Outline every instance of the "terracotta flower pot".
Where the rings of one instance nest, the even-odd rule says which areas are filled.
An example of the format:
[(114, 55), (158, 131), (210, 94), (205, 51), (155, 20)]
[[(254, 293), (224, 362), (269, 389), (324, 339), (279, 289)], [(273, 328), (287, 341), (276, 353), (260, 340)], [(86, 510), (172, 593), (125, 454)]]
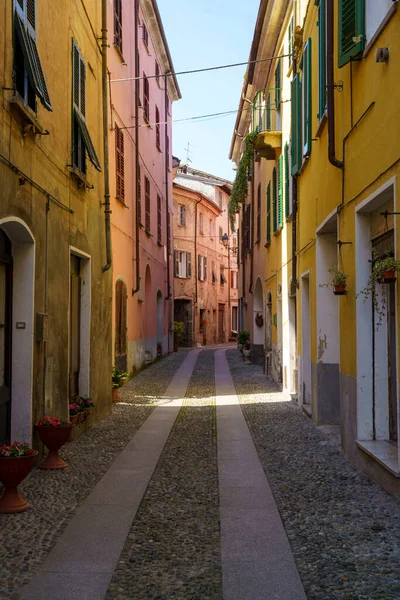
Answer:
[(72, 425), (76, 425), (78, 422), (78, 420), (79, 414), (74, 414), (76, 415), (71, 415), (69, 416), (69, 420), (70, 420)]
[(0, 481), (5, 485), (0, 501), (0, 513), (11, 513), (22, 512), (30, 508), (31, 504), (22, 498), (18, 492), (17, 487), (29, 473), (32, 468), (34, 459), (39, 452), (33, 451), (31, 455), (19, 457), (0, 457)]
[(119, 399), (120, 401), (119, 388), (113, 388), (112, 391), (112, 400), (113, 402), (117, 402)]
[(385, 270), (381, 271), (381, 275), (380, 279), (381, 283), (393, 283), (396, 279), (396, 271), (393, 269), (389, 270)]
[(42, 469), (63, 469), (67, 467), (67, 463), (59, 456), (58, 451), (69, 439), (72, 429), (72, 425), (64, 427), (40, 426), (37, 426), (39, 437), (43, 444), (48, 448), (49, 452), (47, 456), (39, 467)]
[(334, 285), (334, 295), (345, 295), (347, 294), (346, 285), (344, 284), (336, 284), (338, 285)]
[(83, 410), (78, 413), (78, 423), (80, 423), (84, 421), (85, 419), (85, 411)]

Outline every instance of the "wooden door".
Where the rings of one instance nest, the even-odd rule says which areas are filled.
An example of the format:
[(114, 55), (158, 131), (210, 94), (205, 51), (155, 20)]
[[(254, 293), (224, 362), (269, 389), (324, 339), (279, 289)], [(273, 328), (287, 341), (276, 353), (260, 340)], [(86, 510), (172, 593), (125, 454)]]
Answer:
[(116, 281), (115, 308), (115, 364), (116, 368), (121, 370), (126, 371), (127, 367), (127, 291), (125, 283), (120, 279)]
[(12, 322), (11, 318), (12, 296), (12, 254), (11, 243), (5, 234), (0, 229), (0, 445), (10, 443), (11, 418), (11, 340)]
[(218, 307), (218, 343), (222, 344), (223, 343), (225, 342), (225, 307), (223, 304), (219, 304)]
[(80, 265), (80, 258), (71, 254), (70, 265), (70, 349), (69, 390), (69, 396), (71, 400), (79, 393), (80, 349), (81, 308), (81, 288)]

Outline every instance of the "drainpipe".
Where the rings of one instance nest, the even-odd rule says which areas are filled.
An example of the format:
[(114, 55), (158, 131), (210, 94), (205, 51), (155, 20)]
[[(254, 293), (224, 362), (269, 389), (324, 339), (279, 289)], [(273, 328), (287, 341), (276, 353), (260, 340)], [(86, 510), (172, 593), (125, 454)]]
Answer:
[(334, 81), (334, 7), (333, 0), (327, 0), (326, 8), (327, 10), (326, 18), (327, 28), (327, 96), (328, 140), (328, 157), (331, 164), (337, 168), (343, 169), (344, 163), (336, 158), (335, 151), (335, 119), (334, 96), (335, 92)]
[(139, 51), (138, 38), (138, 22), (139, 0), (135, 0), (135, 18), (134, 22), (135, 32), (135, 109), (135, 173), (136, 181), (135, 185), (136, 195), (136, 218), (135, 222), (136, 226), (136, 287), (132, 291), (132, 296), (140, 291), (140, 249), (139, 238), (140, 234), (139, 203), (139, 180), (138, 176), (139, 164), (139, 98), (140, 86), (138, 76), (139, 78), (139, 64), (138, 55)]
[(106, 263), (102, 268), (103, 272), (108, 271), (112, 264), (111, 233), (111, 219), (109, 178), (109, 159), (108, 136), (108, 80), (107, 57), (107, 0), (102, 0), (102, 35), (101, 39), (102, 55), (102, 88), (103, 120), (103, 143), (104, 165), (104, 207), (105, 227), (106, 249)]

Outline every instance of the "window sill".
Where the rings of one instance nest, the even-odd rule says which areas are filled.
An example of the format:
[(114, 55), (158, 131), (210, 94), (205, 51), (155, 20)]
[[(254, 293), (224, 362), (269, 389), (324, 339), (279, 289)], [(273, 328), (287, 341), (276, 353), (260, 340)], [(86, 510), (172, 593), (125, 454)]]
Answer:
[(115, 199), (118, 203), (122, 205), (123, 207), (128, 209), (129, 208), (127, 204), (124, 201), (124, 200), (117, 196), (116, 195)]
[(114, 43), (114, 48), (120, 59), (123, 65), (126, 66), (127, 64), (125, 60), (121, 50), (118, 45)]
[(85, 174), (80, 171), (77, 167), (73, 166), (68, 166), (68, 170), (70, 174), (70, 175), (76, 182), (79, 188), (94, 189), (94, 185), (90, 184)]
[(163, 244), (159, 241), (157, 241), (157, 246), (159, 247), (163, 247)]
[(152, 236), (151, 232), (147, 229), (145, 228), (144, 230), (147, 237), (150, 237), (148, 238), (152, 237)]
[(275, 233), (273, 235), (276, 237), (280, 235), (283, 228), (282, 225), (280, 228), (273, 232)]
[(361, 441), (357, 440), (356, 442), (357, 446), (367, 454), (373, 458), (397, 478), (400, 478), (400, 473), (398, 459), (398, 449), (396, 445), (394, 445), (387, 441), (383, 440)]
[(289, 223), (293, 222), (293, 213), (291, 212), (286, 218), (286, 222)]
[(36, 113), (32, 109), (25, 105), (21, 99), (15, 95), (9, 99), (9, 103), (13, 111), (18, 114), (21, 119), (22, 117), (23, 134), (26, 135), (30, 133), (37, 135), (47, 135), (50, 133), (42, 127), (37, 118)]
[(326, 111), (325, 111), (320, 121), (319, 120), (319, 124), (315, 134), (315, 137), (318, 138), (321, 136), (322, 132), (324, 129), (327, 122), (327, 115)]
[(157, 144), (156, 143), (156, 147), (159, 152), (162, 153), (161, 147)]
[(367, 57), (367, 56), (378, 39), (381, 34), (388, 24), (396, 12), (397, 10), (397, 3), (394, 3), (388, 12), (370, 40), (367, 44), (364, 50), (363, 54), (363, 58)]
[(270, 247), (271, 243), (270, 241), (267, 241), (264, 246), (264, 247), (268, 249)]

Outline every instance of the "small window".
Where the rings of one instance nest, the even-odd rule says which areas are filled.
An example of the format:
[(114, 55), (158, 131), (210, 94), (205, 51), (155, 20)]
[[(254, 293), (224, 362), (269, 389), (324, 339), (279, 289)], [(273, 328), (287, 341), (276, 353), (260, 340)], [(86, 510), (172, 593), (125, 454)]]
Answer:
[(156, 138), (156, 146), (161, 152), (161, 142), (160, 123), (160, 115), (158, 107), (156, 105), (155, 110), (155, 116), (156, 124), (155, 122)]
[(151, 218), (150, 185), (150, 181), (146, 176), (144, 177), (145, 183), (145, 228), (146, 232), (150, 233), (151, 227)]
[(160, 70), (159, 65), (156, 59), (155, 61), (155, 74), (156, 80), (158, 85), (160, 85), (160, 79), (159, 81), (160, 75)]
[(143, 73), (143, 110), (144, 118), (149, 124), (150, 118), (150, 113), (149, 92), (149, 83), (148, 78), (147, 78), (145, 73)]
[(178, 250), (174, 250), (174, 273), (175, 277), (180, 278), (191, 278), (191, 254), (192, 253)]
[(222, 241), (223, 235), (223, 228), (221, 227), (219, 227), (219, 240), (222, 245), (223, 241), (223, 239)]
[(204, 235), (204, 217), (202, 213), (200, 213), (199, 218), (199, 233), (202, 235)]
[(114, 43), (122, 55), (123, 46), (122, 45), (122, 0), (114, 0)]
[(116, 195), (117, 199), (123, 202), (125, 197), (124, 176), (124, 137), (123, 133), (116, 123), (115, 126), (115, 131), (116, 153)]
[(142, 22), (142, 39), (148, 51), (149, 41), (149, 37), (147, 28), (144, 22)]
[(186, 206), (184, 205), (179, 205), (179, 225), (183, 227), (187, 226), (186, 225)]
[(157, 241), (160, 246), (162, 243), (162, 209), (161, 198), (159, 194), (157, 194)]
[(207, 279), (207, 257), (199, 255), (198, 256), (198, 277), (199, 281), (206, 281)]
[(140, 165), (138, 165), (137, 169), (137, 206), (138, 218), (139, 224), (142, 224), (142, 216), (141, 189), (141, 169)]
[(215, 235), (215, 223), (210, 218), (209, 224), (210, 238), (212, 242)]
[(237, 332), (238, 330), (238, 307), (234, 306), (232, 308), (232, 330), (233, 332)]
[(215, 268), (215, 264), (213, 261), (211, 266), (212, 274), (212, 284), (215, 284), (217, 282), (217, 278)]
[(223, 208), (223, 195), (221, 190), (218, 190), (218, 204), (220, 209), (222, 210)]
[(238, 287), (238, 272), (236, 271), (231, 271), (231, 288), (233, 289), (237, 289)]
[(166, 161), (168, 171), (170, 171), (170, 144), (169, 137), (170, 136), (166, 135), (165, 143)]
[(225, 269), (223, 265), (221, 265), (220, 268), (220, 284), (223, 286), (226, 282), (226, 278), (224, 272)]

